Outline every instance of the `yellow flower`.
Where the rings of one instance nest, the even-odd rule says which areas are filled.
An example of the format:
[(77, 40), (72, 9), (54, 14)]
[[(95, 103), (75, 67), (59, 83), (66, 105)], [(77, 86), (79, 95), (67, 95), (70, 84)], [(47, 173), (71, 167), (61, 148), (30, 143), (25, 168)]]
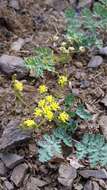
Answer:
[(67, 45), (66, 42), (62, 42), (61, 47), (65, 47)]
[(46, 102), (45, 103), (45, 99), (43, 99), (39, 101), (38, 106), (42, 108), (44, 107)]
[(48, 110), (46, 112), (45, 110), (45, 115), (44, 116), (50, 121), (52, 121), (54, 117), (54, 115), (52, 111)]
[(54, 41), (58, 41), (59, 37), (56, 35), (54, 35), (53, 38)]
[(14, 85), (13, 85), (15, 90), (19, 91), (23, 91), (23, 83), (17, 80), (14, 81)]
[(23, 122), (24, 126), (29, 127), (34, 127), (35, 125), (35, 121), (31, 119), (27, 119), (29, 120), (26, 120)]
[(47, 87), (44, 85), (40, 85), (39, 87), (39, 91), (41, 94), (47, 92)]
[(60, 121), (65, 122), (69, 120), (69, 115), (64, 111), (62, 112), (61, 112), (58, 118)]
[(51, 95), (49, 95), (45, 97), (45, 100), (49, 103), (53, 102), (54, 101), (54, 97)]
[(34, 115), (38, 117), (39, 115), (41, 118), (42, 114), (42, 110), (39, 108), (35, 108), (34, 113)]
[(74, 52), (75, 50), (75, 48), (71, 46), (72, 47), (70, 47), (67, 49), (71, 52)]
[(84, 53), (85, 51), (85, 47), (81, 46), (80, 45), (79, 49), (81, 53)]
[(61, 75), (60, 77), (59, 75), (58, 84), (62, 87), (64, 87), (67, 83), (68, 80), (66, 76)]
[(58, 103), (54, 101), (54, 102), (51, 103), (51, 107), (53, 111), (56, 111), (60, 109), (60, 107)]
[(65, 54), (69, 54), (69, 50), (62, 46), (62, 47), (59, 48), (61, 52)]

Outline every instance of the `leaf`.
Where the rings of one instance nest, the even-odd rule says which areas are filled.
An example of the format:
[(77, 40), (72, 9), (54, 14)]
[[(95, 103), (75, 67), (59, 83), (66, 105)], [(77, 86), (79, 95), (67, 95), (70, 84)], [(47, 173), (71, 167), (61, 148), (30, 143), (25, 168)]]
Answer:
[(91, 120), (92, 119), (92, 115), (86, 111), (85, 110), (84, 106), (83, 105), (79, 105), (76, 111), (76, 114), (82, 119), (87, 120)]
[(100, 164), (102, 166), (106, 166), (107, 164), (107, 143), (105, 141), (104, 137), (102, 135), (98, 134), (85, 134), (83, 137), (81, 142), (76, 144), (76, 152), (77, 158), (81, 160), (82, 159), (87, 157), (89, 160), (92, 167), (94, 167), (98, 164)]
[(62, 157), (62, 149), (61, 144), (63, 140), (63, 143), (67, 146), (71, 147), (72, 145), (72, 140), (71, 136), (67, 134), (66, 130), (63, 128), (57, 128), (55, 129), (54, 129), (52, 134), (50, 135), (46, 134), (42, 137), (44, 138), (38, 142), (39, 150), (38, 149), (39, 156), (39, 160), (42, 162), (46, 162), (50, 160), (54, 157), (56, 158), (58, 157), (59, 159), (59, 156)]
[(66, 96), (65, 99), (65, 106), (68, 108), (70, 108), (74, 102), (75, 98), (73, 94), (70, 94)]

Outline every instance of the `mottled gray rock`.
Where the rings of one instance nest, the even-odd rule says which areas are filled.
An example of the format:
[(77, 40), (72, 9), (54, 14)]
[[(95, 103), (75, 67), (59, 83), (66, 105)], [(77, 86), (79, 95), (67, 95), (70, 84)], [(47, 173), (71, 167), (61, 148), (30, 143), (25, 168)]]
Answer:
[(96, 68), (100, 66), (103, 62), (103, 58), (100, 56), (96, 56), (92, 57), (88, 64), (88, 67), (91, 68)]
[(11, 76), (14, 74), (17, 74), (17, 78), (19, 79), (23, 78), (28, 75), (29, 71), (28, 70), (24, 64), (24, 60), (22, 58), (14, 56), (3, 54), (0, 58), (0, 70), (5, 74), (10, 77)]
[(7, 180), (5, 181), (4, 182), (3, 186), (4, 190), (15, 190), (15, 189), (12, 183), (11, 183)]
[(93, 186), (91, 181), (87, 181), (85, 185), (84, 186), (84, 190), (93, 190)]
[(82, 177), (87, 178), (93, 177), (99, 179), (107, 179), (107, 174), (106, 170), (102, 169), (98, 169), (100, 170), (81, 170), (79, 173)]
[(17, 165), (21, 163), (22, 161), (23, 163), (24, 158), (23, 157), (16, 154), (8, 153), (1, 153), (0, 156), (1, 159), (7, 168), (12, 169)]
[(7, 171), (6, 167), (5, 167), (3, 162), (0, 160), (0, 176), (4, 176), (2, 177), (6, 176), (7, 172)]
[(11, 177), (11, 181), (18, 187), (20, 187), (22, 184), (24, 180), (26, 174), (28, 170), (28, 165), (24, 163), (25, 164), (21, 164), (15, 167), (12, 172)]
[(25, 40), (23, 38), (19, 38), (11, 44), (11, 50), (15, 51), (16, 52), (20, 51), (20, 50), (25, 43)]
[(107, 141), (107, 116), (106, 115), (102, 115), (99, 122), (100, 128), (103, 134)]
[(31, 177), (26, 185), (26, 189), (29, 190), (37, 190), (39, 186), (40, 187), (43, 187), (48, 184), (47, 183), (47, 182), (44, 181), (34, 177)]
[(69, 165), (70, 164), (65, 164), (63, 162), (60, 166), (59, 171), (59, 175), (58, 179), (59, 183), (60, 183), (65, 186), (70, 187), (72, 187), (72, 184), (77, 175), (77, 173), (76, 169)]
[(18, 0), (10, 0), (9, 2), (9, 6), (14, 9), (17, 10), (19, 10), (20, 9), (19, 2)]
[(107, 47), (102, 47), (104, 48), (100, 48), (99, 51), (100, 55), (104, 55), (107, 56)]
[(25, 142), (31, 138), (32, 131), (30, 129), (26, 129), (26, 130), (19, 127), (20, 123), (20, 121), (18, 120), (14, 120), (12, 121), (6, 126), (0, 139), (0, 151), (4, 151), (10, 149), (14, 147), (20, 143)]

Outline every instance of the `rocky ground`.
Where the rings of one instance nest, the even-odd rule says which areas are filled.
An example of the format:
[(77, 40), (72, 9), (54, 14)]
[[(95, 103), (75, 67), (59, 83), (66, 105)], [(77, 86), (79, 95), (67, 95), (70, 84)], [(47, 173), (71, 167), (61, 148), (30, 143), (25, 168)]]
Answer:
[[(68, 1), (61, 0), (57, 1), (45, 0), (44, 3), (40, 0), (37, 1), (33, 0), (0, 0), (0, 190), (59, 190), (107, 190), (107, 168), (99, 168), (93, 169), (89, 167), (87, 163), (79, 163), (75, 158), (71, 157), (67, 163), (62, 162), (42, 164), (38, 161), (35, 139), (32, 139), (32, 131), (30, 130), (25, 131), (18, 127), (21, 121), (33, 113), (28, 108), (21, 105), (16, 104), (14, 93), (11, 86), (11, 77), (13, 73), (17, 73), (18, 79), (24, 82), (24, 95), (27, 103), (30, 98), (30, 106), (34, 107), (34, 99), (38, 98), (37, 89), (42, 80), (35, 80), (29, 77), (29, 72), (24, 65), (24, 58), (34, 53), (34, 47), (43, 46), (52, 46), (52, 37), (57, 34), (62, 38), (65, 31), (66, 22), (64, 18), (64, 10), (70, 5)], [(93, 51), (74, 56), (70, 63), (63, 69), (63, 65), (58, 68), (60, 73), (63, 73), (65, 69), (69, 77), (69, 89), (78, 97), (85, 103), (86, 107), (93, 115), (93, 120), (90, 122), (84, 122), (80, 123), (80, 129), (78, 132), (77, 136), (81, 135), (85, 130), (94, 131), (100, 130), (104, 135), (107, 140), (107, 93), (107, 47), (102, 49), (97, 53)], [(56, 86), (57, 91), (57, 87), (55, 77), (48, 74), (46, 74), (44, 80), (45, 83), (51, 88)]]

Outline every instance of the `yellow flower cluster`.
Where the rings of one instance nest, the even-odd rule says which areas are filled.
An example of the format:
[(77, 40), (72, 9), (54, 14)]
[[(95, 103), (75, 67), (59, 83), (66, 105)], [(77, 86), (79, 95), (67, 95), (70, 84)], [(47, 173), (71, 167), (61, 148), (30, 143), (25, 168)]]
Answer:
[(66, 42), (62, 42), (61, 47), (59, 48), (62, 53), (67, 54), (68, 54), (75, 51), (75, 48), (73, 46), (69, 46), (68, 48), (68, 44)]
[(26, 120), (23, 122), (23, 124), (25, 127), (29, 127), (30, 128), (35, 126), (36, 125), (34, 120), (30, 119)]
[(47, 87), (44, 85), (40, 85), (38, 90), (40, 90), (38, 91), (42, 94), (46, 92), (47, 92)]
[(66, 122), (69, 120), (69, 115), (64, 111), (60, 113), (58, 119), (63, 122), (65, 123)]
[(17, 80), (14, 80), (14, 82), (13, 86), (16, 91), (21, 91), (19, 92), (23, 91), (23, 83)]
[(62, 87), (63, 87), (67, 84), (68, 80), (66, 76), (62, 75), (60, 77), (59, 75), (58, 84)]
[(45, 96), (45, 98), (39, 101), (38, 106), (36, 109), (35, 107), (34, 114), (36, 117), (41, 116), (39, 117), (43, 116), (50, 121), (52, 121), (54, 118), (55, 111), (58, 111), (60, 108), (59, 103), (58, 105), (58, 101), (57, 103), (52, 95), (47, 95), (49, 96)]

